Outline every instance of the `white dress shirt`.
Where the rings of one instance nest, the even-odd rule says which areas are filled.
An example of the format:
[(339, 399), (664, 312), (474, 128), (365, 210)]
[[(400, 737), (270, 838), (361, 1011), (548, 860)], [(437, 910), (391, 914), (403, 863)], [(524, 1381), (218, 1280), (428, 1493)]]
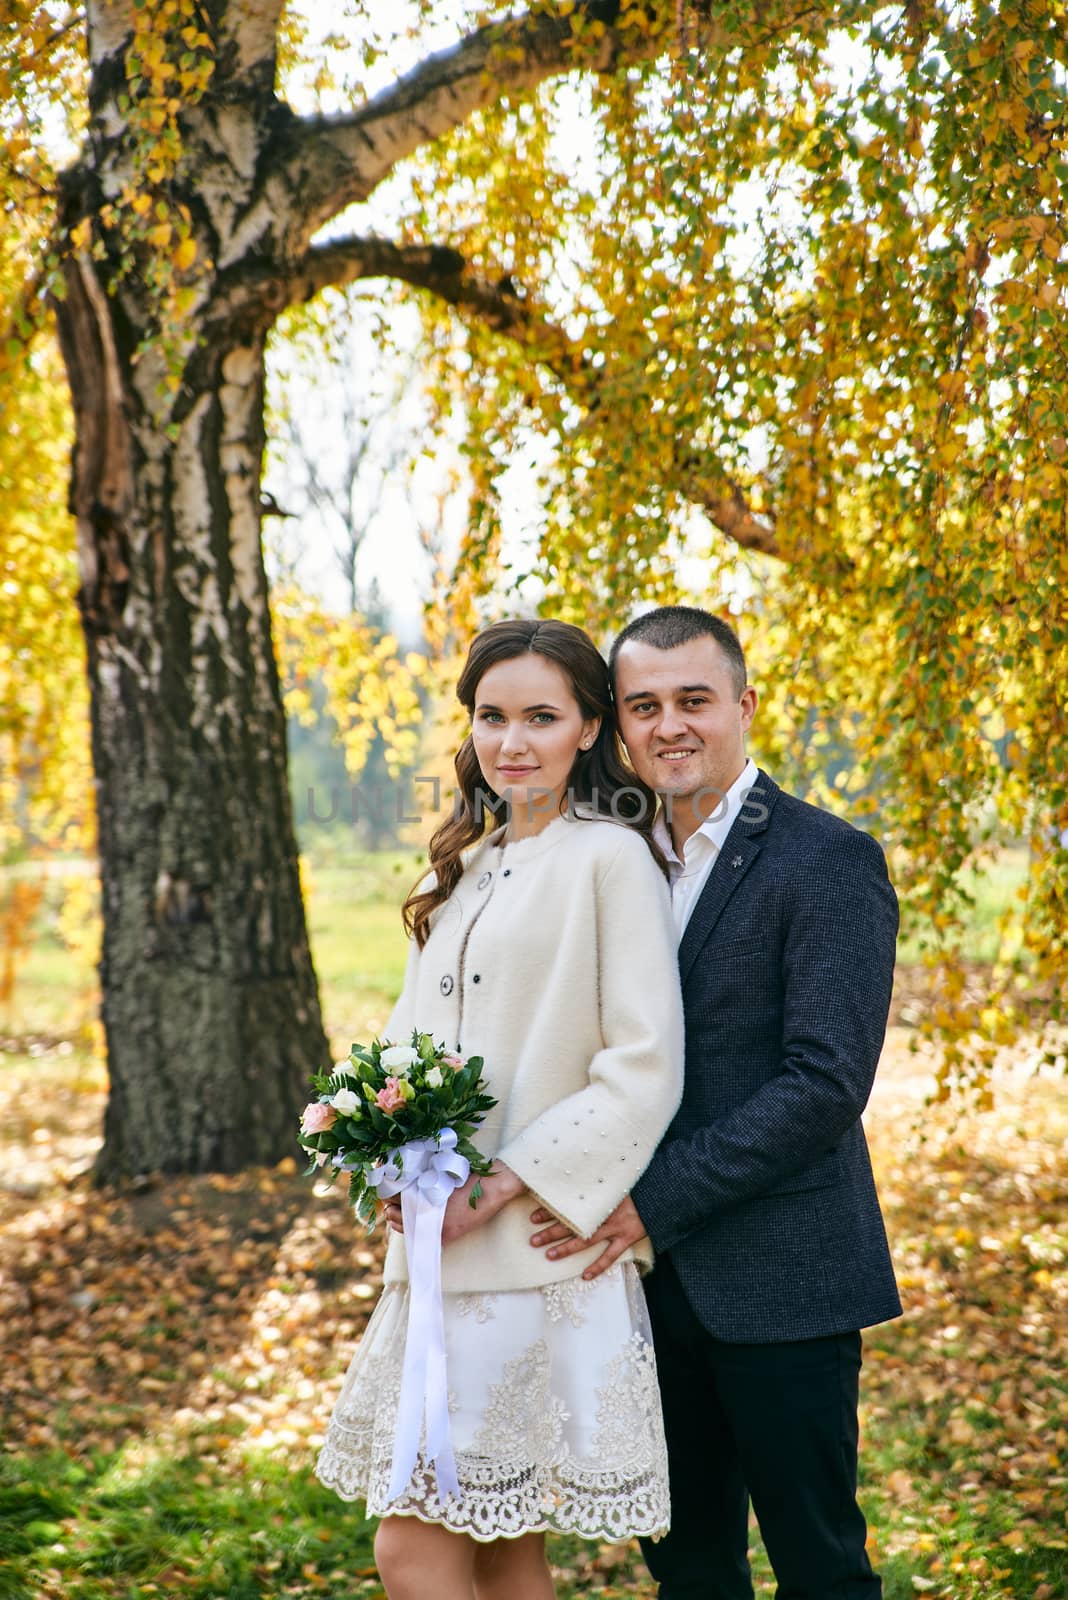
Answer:
[[(721, 848), (745, 801), (748, 790), (757, 784), (758, 769), (750, 758), (740, 775), (716, 804), (710, 816), (685, 842), (681, 860), (675, 851), (663, 810), (657, 815), (652, 834), (667, 860), (674, 918), (680, 940)], [(715, 796), (710, 792), (707, 798), (710, 802)]]

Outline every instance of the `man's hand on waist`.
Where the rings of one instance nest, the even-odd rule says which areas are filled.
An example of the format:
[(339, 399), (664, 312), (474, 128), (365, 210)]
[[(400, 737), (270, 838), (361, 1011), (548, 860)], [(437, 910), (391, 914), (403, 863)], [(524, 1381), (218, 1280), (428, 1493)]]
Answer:
[(539, 1208), (531, 1214), (531, 1220), (540, 1230), (531, 1237), (530, 1244), (535, 1248), (546, 1248), (549, 1259), (560, 1259), (589, 1249), (591, 1245), (603, 1243), (605, 1248), (583, 1271), (582, 1278), (591, 1280), (602, 1274), (631, 1246), (646, 1235), (646, 1228), (629, 1194), (620, 1203), (600, 1227), (587, 1238), (581, 1238), (544, 1208)]

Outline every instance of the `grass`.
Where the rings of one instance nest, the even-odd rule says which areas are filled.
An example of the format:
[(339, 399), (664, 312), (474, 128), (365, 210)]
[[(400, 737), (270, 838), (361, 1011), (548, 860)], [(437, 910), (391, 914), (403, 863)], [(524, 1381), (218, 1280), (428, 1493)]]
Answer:
[(353, 1039), (370, 1037), (384, 1025), (402, 981), (408, 947), (399, 916), (403, 898), (422, 871), (423, 858), (410, 851), (365, 855), (304, 868), (307, 911), (313, 955), (322, 990), (324, 1011), (333, 1043), (346, 1052)]
[[(382, 1596), (371, 1556), (372, 1525), (317, 1484), (310, 1470), (332, 1398), (380, 1286), (380, 1242), (355, 1240), (340, 1194), (317, 1196), (292, 1165), (228, 1177), (165, 1180), (142, 1191), (94, 1193), (83, 1177), (98, 1138), (106, 1077), (81, 1028), (92, 999), (92, 964), (67, 953), (57, 936), (58, 886), (50, 882), (0, 1068), (0, 1301), (0, 1367), (0, 1600), (131, 1600), (158, 1595), (213, 1600)], [(1064, 1204), (1068, 1085), (1033, 1068), (1026, 1038), (998, 1066), (994, 1113), (925, 1104), (933, 1063), (910, 1053), (908, 1028), (893, 1028), (867, 1121), (907, 1315), (865, 1336), (862, 1497), (886, 1600), (929, 1593), (943, 1600), (1051, 1600), (1068, 1593), (1068, 1239)], [(330, 1034), (339, 1048), (381, 1026), (401, 978), (405, 949), (396, 907), (419, 865), (411, 853), (322, 861), (308, 872), (309, 923)], [(636, 1550), (554, 1538), (550, 1545), (561, 1599), (653, 1594)], [(975, 939), (985, 938), (1016, 869), (1011, 862), (981, 911)], [(759, 1596), (774, 1588), (756, 1533), (752, 1548)]]
[(294, 1473), (290, 1462), (276, 1452), (250, 1451), (224, 1465), (213, 1435), (193, 1432), (177, 1456), (161, 1447), (145, 1446), (83, 1461), (57, 1450), (29, 1462), (15, 1457), (0, 1461), (0, 1598), (18, 1600), (72, 1596), (92, 1600), (180, 1593), (201, 1600), (260, 1600), (264, 1594), (337, 1592), (339, 1584), (352, 1594), (379, 1592), (371, 1548), (373, 1530), (354, 1506), (325, 1517), (322, 1491), (307, 1474)]

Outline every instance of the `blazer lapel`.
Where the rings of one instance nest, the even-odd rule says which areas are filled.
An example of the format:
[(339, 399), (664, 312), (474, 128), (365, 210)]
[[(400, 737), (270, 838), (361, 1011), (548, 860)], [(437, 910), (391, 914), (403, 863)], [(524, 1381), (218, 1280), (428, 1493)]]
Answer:
[(679, 949), (680, 980), (685, 983), (698, 953), (708, 940), (731, 897), (745, 876), (762, 847), (760, 836), (766, 829), (780, 791), (777, 785), (762, 769), (758, 769), (758, 776), (727, 836), (687, 924)]

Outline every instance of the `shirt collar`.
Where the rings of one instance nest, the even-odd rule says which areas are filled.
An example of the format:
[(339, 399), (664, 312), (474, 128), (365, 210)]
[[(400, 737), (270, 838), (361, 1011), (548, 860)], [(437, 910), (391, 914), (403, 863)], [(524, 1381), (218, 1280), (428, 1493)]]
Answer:
[[(692, 841), (701, 836), (718, 850), (722, 848), (727, 836), (743, 805), (746, 792), (757, 783), (758, 769), (750, 757), (739, 776), (727, 791), (726, 796), (718, 800), (712, 813), (683, 846), (684, 855)], [(654, 821), (653, 836), (668, 862), (682, 868), (686, 864), (676, 853), (662, 808)]]

